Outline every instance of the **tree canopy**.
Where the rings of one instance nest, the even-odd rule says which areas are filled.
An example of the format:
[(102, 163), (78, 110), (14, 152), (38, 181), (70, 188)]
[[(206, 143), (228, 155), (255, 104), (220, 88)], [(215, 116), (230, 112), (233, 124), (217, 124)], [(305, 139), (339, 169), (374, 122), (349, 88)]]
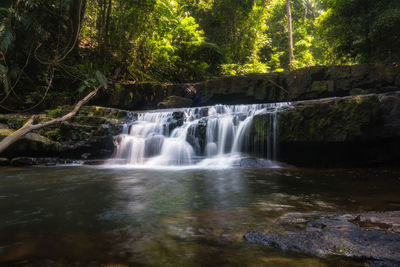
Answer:
[[(285, 0), (80, 0), (5, 0), (0, 5), (0, 74), (1, 80), (0, 105), (10, 110), (35, 108), (47, 93), (64, 95), (69, 94), (78, 99), (97, 84), (101, 72), (111, 80), (121, 80), (129, 82), (194, 82), (220, 76), (257, 72), (284, 71), (289, 69), (288, 15)], [(290, 0), (293, 29), (294, 68), (316, 65), (337, 64), (350, 64), (366, 62), (395, 61), (400, 57), (400, 6), (399, 0)]]

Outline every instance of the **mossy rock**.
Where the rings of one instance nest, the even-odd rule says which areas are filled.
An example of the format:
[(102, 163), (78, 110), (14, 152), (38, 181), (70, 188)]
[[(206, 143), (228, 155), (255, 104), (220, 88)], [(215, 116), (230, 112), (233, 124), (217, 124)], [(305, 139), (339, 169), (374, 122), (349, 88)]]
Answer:
[(306, 101), (294, 104), (294, 108), (283, 111), (278, 115), (279, 131), (279, 140), (282, 142), (341, 142), (363, 138), (368, 138), (369, 132), (377, 125), (380, 108), (380, 101), (376, 95), (361, 96), (329, 99), (321, 101)]
[(163, 100), (162, 102), (158, 103), (158, 107), (161, 108), (176, 108), (191, 107), (193, 103), (193, 101), (192, 99), (176, 96), (169, 96), (169, 97)]
[[(18, 140), (4, 151), (3, 151), (2, 155), (6, 157), (23, 156), (37, 156), (50, 154), (53, 155), (57, 154), (59, 150), (59, 143), (55, 142), (44, 136), (32, 132), (27, 134)], [(0, 129), (0, 140), (4, 139), (7, 136), (13, 133), (15, 131), (11, 129)]]
[[(88, 152), (94, 155), (103, 153), (102, 158), (112, 153), (113, 145), (112, 138), (121, 132), (122, 128), (122, 124), (128, 120), (129, 111), (93, 106), (83, 106), (76, 115), (69, 120), (42, 128), (34, 132), (29, 133), (6, 150), (3, 155), (15, 157), (16, 156), (63, 156), (79, 157), (82, 153)], [(19, 128), (29, 119), (29, 115), (17, 115), (2, 114), (0, 118), (1, 125), (0, 130), (0, 139), (12, 133), (15, 129)], [(66, 114), (72, 110), (73, 106), (61, 106), (54, 109), (45, 111), (45, 113), (39, 115), (40, 122), (48, 121)]]

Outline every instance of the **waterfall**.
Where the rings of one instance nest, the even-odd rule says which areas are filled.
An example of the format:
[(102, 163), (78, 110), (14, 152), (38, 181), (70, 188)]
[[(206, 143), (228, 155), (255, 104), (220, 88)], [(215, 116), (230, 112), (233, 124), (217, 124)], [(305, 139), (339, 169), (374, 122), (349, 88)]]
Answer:
[[(204, 107), (138, 113), (134, 120), (124, 126), (121, 134), (115, 137), (116, 150), (112, 159), (107, 164), (116, 164), (143, 168), (166, 167), (175, 166), (208, 167), (229, 167), (234, 166), (245, 156), (258, 152), (270, 160), (276, 160), (278, 148), (278, 133), (277, 114), (282, 108), (287, 107), (290, 103), (276, 103), (272, 104), (234, 105), (219, 105)], [(262, 153), (254, 147), (252, 127), (254, 115), (262, 114), (267, 117), (267, 125), (262, 140), (266, 140), (267, 152), (262, 147)]]

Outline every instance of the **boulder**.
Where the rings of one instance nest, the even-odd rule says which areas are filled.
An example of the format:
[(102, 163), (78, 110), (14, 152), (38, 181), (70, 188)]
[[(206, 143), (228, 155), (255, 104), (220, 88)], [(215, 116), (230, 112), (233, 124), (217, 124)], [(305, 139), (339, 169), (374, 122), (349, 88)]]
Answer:
[[(0, 154), (4, 157), (27, 156), (40, 156), (49, 155), (51, 156), (56, 155), (59, 150), (59, 143), (55, 142), (44, 136), (32, 132), (27, 134), (18, 140), (4, 151)], [(0, 140), (11, 134), (15, 130), (9, 129), (0, 129)]]

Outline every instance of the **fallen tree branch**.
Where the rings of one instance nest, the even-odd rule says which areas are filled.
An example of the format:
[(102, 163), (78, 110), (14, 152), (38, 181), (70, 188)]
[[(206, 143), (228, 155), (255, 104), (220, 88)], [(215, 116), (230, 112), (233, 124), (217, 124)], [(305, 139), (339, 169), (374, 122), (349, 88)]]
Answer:
[(272, 80), (267, 78), (268, 81), (279, 88), (283, 91), (287, 93), (289, 97), (290, 92), (289, 94), (289, 91), (284, 88), (277, 83)]
[(37, 115), (32, 116), (22, 127), (6, 137), (0, 142), (0, 154), (5, 150), (11, 145), (18, 140), (28, 133), (34, 130), (38, 130), (39, 129), (47, 126), (65, 121), (75, 116), (82, 106), (95, 96), (102, 87), (101, 85), (87, 95), (77, 103), (74, 107), (72, 111), (61, 117), (45, 122), (41, 123), (37, 123), (38, 119)]

